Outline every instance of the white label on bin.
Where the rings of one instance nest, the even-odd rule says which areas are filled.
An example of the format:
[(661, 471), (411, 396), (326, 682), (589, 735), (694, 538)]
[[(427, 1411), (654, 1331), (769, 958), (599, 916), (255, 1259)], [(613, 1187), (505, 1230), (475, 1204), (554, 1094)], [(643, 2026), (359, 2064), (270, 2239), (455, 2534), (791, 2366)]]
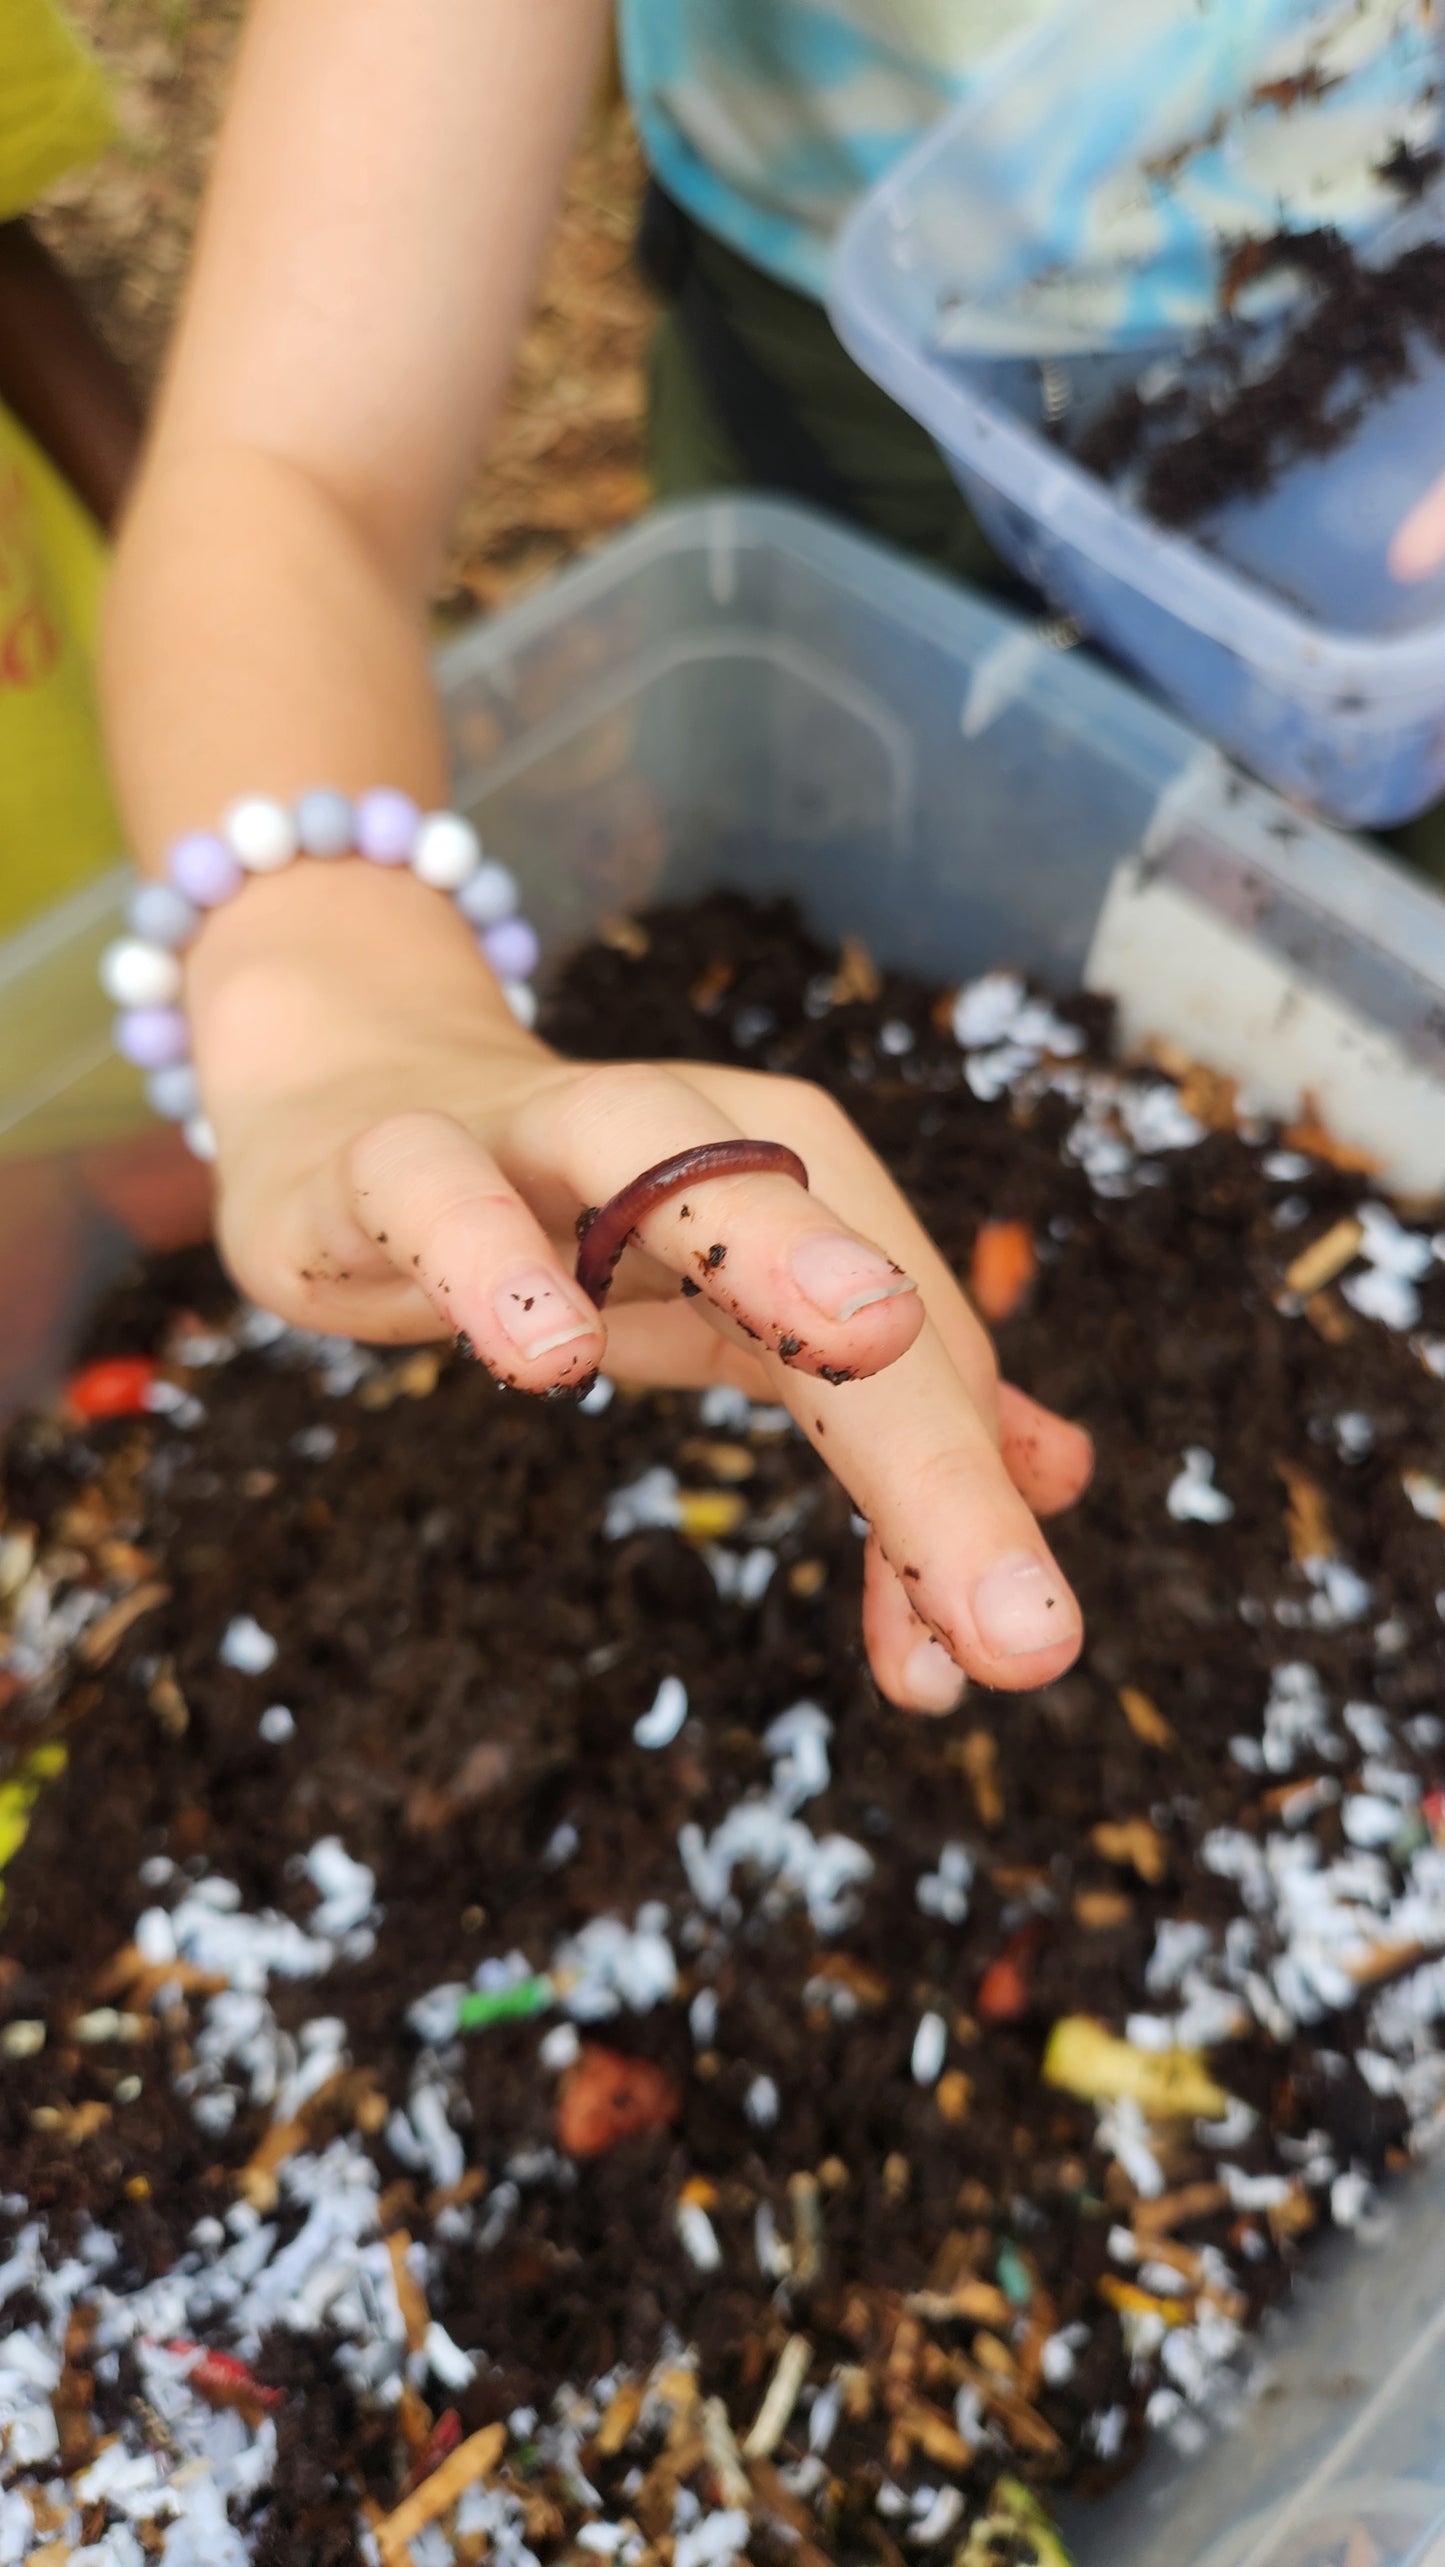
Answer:
[(1380, 1025), (1331, 992), (1312, 984), (1267, 944), (1193, 895), (1155, 864), (1130, 857), (1119, 864), (1099, 918), (1084, 975), (1086, 988), (1116, 1001), (1121, 1043), (1131, 1049), (1152, 1037), (1168, 1039), (1204, 1065), (1239, 1080), (1256, 1111), (1290, 1117), (1308, 1100), (1338, 1139), (1376, 1158), (1385, 1177), (1404, 1193), (1434, 1194), (1445, 1176), (1445, 1086)]

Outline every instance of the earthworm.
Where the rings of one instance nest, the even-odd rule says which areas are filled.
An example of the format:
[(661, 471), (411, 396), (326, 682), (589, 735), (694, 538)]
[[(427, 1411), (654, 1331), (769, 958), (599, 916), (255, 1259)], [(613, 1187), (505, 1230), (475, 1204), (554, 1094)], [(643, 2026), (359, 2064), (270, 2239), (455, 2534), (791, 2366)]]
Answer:
[(807, 1170), (798, 1155), (784, 1145), (742, 1138), (702, 1145), (676, 1155), (642, 1173), (579, 1226), (580, 1239), (575, 1278), (598, 1310), (605, 1305), (615, 1271), (630, 1237), (641, 1221), (661, 1204), (690, 1185), (716, 1177), (744, 1173), (775, 1173), (790, 1177), (806, 1191), (809, 1185)]

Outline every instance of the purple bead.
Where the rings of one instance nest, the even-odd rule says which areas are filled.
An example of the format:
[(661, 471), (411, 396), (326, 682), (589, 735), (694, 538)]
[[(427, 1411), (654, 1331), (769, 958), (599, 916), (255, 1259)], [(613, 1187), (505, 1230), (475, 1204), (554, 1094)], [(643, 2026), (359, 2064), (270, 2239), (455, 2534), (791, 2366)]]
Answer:
[(125, 1011), (115, 1021), (114, 1044), (121, 1056), (140, 1070), (154, 1071), (172, 1067), (189, 1058), (189, 1033), (185, 1015), (177, 1008), (142, 1008)]
[(355, 806), (355, 831), (358, 853), (376, 864), (401, 866), (409, 860), (421, 817), (417, 804), (404, 793), (391, 788), (379, 788), (362, 795)]
[(171, 848), (166, 867), (172, 884), (188, 899), (202, 910), (217, 907), (234, 897), (247, 879), (243, 869), (222, 839), (212, 833), (196, 832), (183, 837)]
[(479, 942), (486, 959), (500, 980), (518, 982), (529, 980), (536, 970), (540, 957), (540, 948), (536, 933), (527, 921), (521, 918), (508, 918), (489, 929)]

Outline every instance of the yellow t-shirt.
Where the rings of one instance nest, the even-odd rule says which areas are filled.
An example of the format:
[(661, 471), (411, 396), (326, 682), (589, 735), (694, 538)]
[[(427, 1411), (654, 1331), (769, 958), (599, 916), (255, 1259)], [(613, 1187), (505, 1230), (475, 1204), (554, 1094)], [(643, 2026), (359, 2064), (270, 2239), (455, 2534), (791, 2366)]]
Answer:
[[(102, 537), (86, 511), (15, 420), (0, 407), (0, 936), (116, 858), (121, 837), (105, 774), (95, 702), (93, 656), (97, 608), (105, 555)], [(101, 70), (51, 0), (0, 0), (0, 220), (16, 219), (58, 178), (104, 149), (114, 132), (109, 96)]]

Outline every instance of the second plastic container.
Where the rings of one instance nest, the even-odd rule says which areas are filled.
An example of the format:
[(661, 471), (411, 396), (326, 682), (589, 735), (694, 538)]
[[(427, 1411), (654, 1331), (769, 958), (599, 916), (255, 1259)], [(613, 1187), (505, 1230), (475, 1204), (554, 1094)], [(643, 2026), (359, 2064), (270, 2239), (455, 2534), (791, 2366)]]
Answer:
[[(850, 352), (939, 442), (987, 533), (1004, 556), (1214, 739), (1283, 791), (1340, 822), (1376, 828), (1409, 818), (1445, 792), (1445, 572), (1417, 587), (1394, 581), (1385, 563), (1390, 533), (1445, 467), (1445, 360), (1422, 351), (1419, 378), (1377, 404), (1347, 448), (1289, 468), (1265, 500), (1230, 506), (1192, 537), (1163, 531), (1127, 490), (1094, 477), (1047, 430), (1048, 379), (1028, 354), (968, 354), (981, 225), (998, 227), (1000, 267), (1045, 276), (1059, 244), (1010, 207), (1010, 90), (1021, 94), (1044, 56), (1056, 81), (1061, 47), (1076, 49), (1081, 79), (1098, 75), (1090, 0), (1080, 0), (983, 79), (973, 95), (865, 200), (838, 244), (832, 316)], [(1133, 378), (1170, 347), (1163, 341), (1063, 363), (1054, 376), (1076, 407)], [(1445, 237), (1445, 186), (1438, 180), (1415, 205), (1364, 230), (1362, 255), (1378, 261), (1414, 239)]]

